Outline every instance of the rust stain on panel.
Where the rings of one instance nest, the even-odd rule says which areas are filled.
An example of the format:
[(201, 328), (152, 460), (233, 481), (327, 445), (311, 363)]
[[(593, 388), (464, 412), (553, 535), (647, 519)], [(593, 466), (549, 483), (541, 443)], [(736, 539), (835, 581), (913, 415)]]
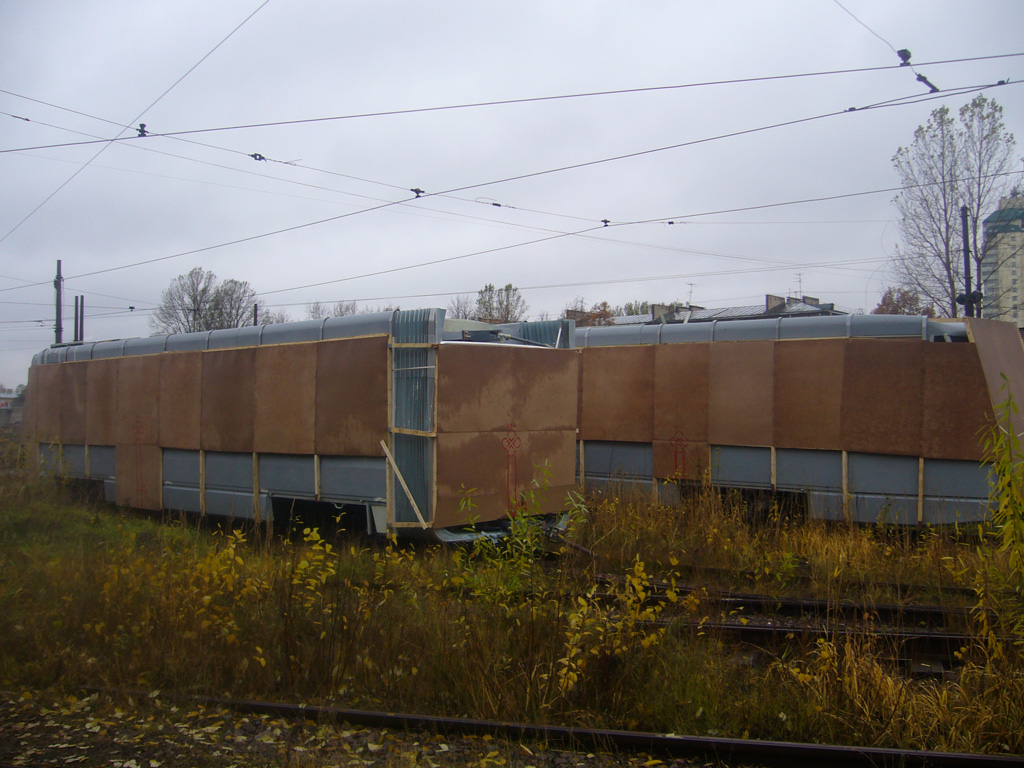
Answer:
[[(481, 522), (503, 519), (507, 516), (509, 495), (534, 490), (542, 512), (553, 512), (564, 508), (566, 491), (575, 485), (575, 430), (517, 432), (519, 441), (513, 458), (504, 443), (506, 432), (443, 433), (437, 436), (437, 492), (434, 523), (436, 528), (467, 523), (472, 517)], [(467, 495), (474, 506), (468, 513), (460, 508)], [(534, 484), (548, 483), (549, 487), (539, 490)]]
[(86, 443), (87, 402), (87, 362), (72, 362), (59, 364), (64, 368), (62, 387), (61, 416), (61, 443), (81, 445)]
[(582, 440), (610, 440), (630, 442), (651, 442), (653, 435), (654, 413), (654, 369), (655, 347), (651, 345), (639, 346), (583, 348), (582, 353), (582, 372), (580, 435)]
[(653, 441), (653, 469), (654, 477), (664, 479), (675, 479), (696, 481), (701, 479), (704, 471), (708, 469), (709, 455), (709, 447), (707, 442), (674, 439), (667, 441)]
[(254, 439), (256, 452), (272, 453), (313, 454), (314, 450), (316, 372), (317, 353), (315, 344), (289, 344), (260, 347), (256, 351), (256, 378)]
[(91, 361), (87, 363), (87, 395), (86, 440), (90, 445), (100, 445), (111, 446), (117, 443), (117, 407), (120, 358), (112, 358)]
[(708, 434), (709, 371), (710, 343), (705, 343), (659, 344), (655, 349), (654, 372), (654, 440), (671, 441), (706, 442)]
[(777, 447), (828, 450), (841, 450), (841, 410), (845, 339), (779, 341), (775, 345), (774, 378), (775, 409), (774, 414), (774, 443)]
[(160, 446), (136, 444), (117, 444), (115, 456), (116, 476), (116, 504), (138, 509), (157, 510), (162, 508), (161, 468), (162, 452)]
[(202, 385), (203, 367), (203, 351), (166, 353), (162, 357), (159, 398), (160, 428), (161, 441), (164, 447), (188, 450), (200, 450)]
[(203, 352), (201, 413), (202, 419), (201, 446), (204, 450), (240, 452), (252, 452), (254, 439), (255, 348), (243, 348)]
[(850, 339), (846, 341), (841, 418), (842, 447), (848, 451), (918, 456), (921, 444), (923, 369), (923, 346), (931, 342), (912, 339)]
[(123, 357), (120, 361), (117, 384), (118, 402), (116, 439), (118, 444), (134, 444), (159, 445), (159, 411), (161, 368), (161, 356), (157, 355)]
[(387, 437), (388, 417), (387, 393), (388, 389), (387, 336), (343, 339), (320, 342), (317, 347), (315, 411), (315, 445), (317, 454), (332, 455), (384, 456), (378, 442)]
[(774, 342), (770, 341), (713, 342), (710, 349), (709, 418), (708, 440), (712, 444), (765, 446), (770, 445), (773, 438), (773, 400)]
[(929, 343), (924, 347), (922, 457), (980, 461), (984, 454), (983, 446), (994, 419), (984, 374), (975, 344), (951, 343)]
[(459, 432), (503, 431), (512, 423), (520, 430), (549, 429), (575, 429), (578, 354), (568, 350), (553, 350), (505, 346), (478, 346), (456, 344), (441, 346), (438, 351), (438, 390), (437, 431)]

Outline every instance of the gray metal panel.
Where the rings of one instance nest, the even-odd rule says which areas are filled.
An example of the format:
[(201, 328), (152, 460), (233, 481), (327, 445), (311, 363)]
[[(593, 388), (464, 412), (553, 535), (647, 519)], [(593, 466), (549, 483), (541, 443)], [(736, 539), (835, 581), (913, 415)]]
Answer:
[(247, 492), (251, 498), (253, 487), (253, 463), (252, 454), (246, 453), (209, 452), (205, 453), (205, 483), (207, 488), (229, 489)]
[(116, 504), (116, 483), (114, 479), (104, 479), (103, 483), (104, 501), (111, 504)]
[(31, 363), (32, 366), (40, 365), (44, 364), (45, 354), (45, 349), (33, 355)]
[(713, 341), (721, 341), (773, 340), (778, 338), (779, 330), (779, 318), (772, 319), (740, 320), (713, 323)]
[[(606, 346), (635, 345), (642, 343), (642, 330), (645, 326), (635, 325), (633, 326), (599, 326), (591, 327), (584, 340), (584, 345), (589, 347)], [(577, 340), (577, 346), (581, 346), (579, 337)]]
[(76, 477), (83, 478), (87, 477), (86, 468), (86, 449), (84, 445), (69, 445), (65, 444), (63, 447), (63, 470), (65, 474), (71, 477)]
[(64, 362), (67, 358), (68, 347), (52, 347), (44, 351), (44, 362), (48, 364)]
[(165, 483), (162, 489), (162, 505), (164, 509), (198, 513), (202, 511), (200, 492), (198, 488), (186, 487)]
[(200, 455), (199, 451), (172, 449), (162, 449), (162, 477), (165, 484), (171, 484), (182, 486), (198, 488), (200, 484)]
[(923, 505), (922, 516), (922, 523), (932, 525), (945, 525), (957, 523), (975, 523), (990, 520), (991, 516), (987, 501), (934, 498), (926, 498)]
[(561, 320), (510, 323), (493, 326), (514, 337), (536, 343), (559, 348), (575, 348), (575, 320)]
[(924, 493), (926, 497), (954, 499), (979, 499), (987, 502), (990, 489), (989, 475), (990, 467), (973, 461), (965, 461), (926, 459), (924, 467)]
[(436, 384), (436, 351), (428, 348), (399, 348), (393, 350), (394, 413), (393, 425), (398, 428), (433, 431), (433, 414), (434, 392)]
[(776, 449), (776, 487), (780, 490), (800, 491), (814, 489), (842, 491), (842, 452), (832, 451)]
[[(253, 498), (251, 490), (248, 494), (234, 491), (212, 489), (206, 488), (206, 511), (208, 515), (242, 519), (254, 519)], [(259, 495), (260, 519), (266, 521), (271, 520), (271, 513), (269, 501), (266, 495)]]
[(111, 341), (103, 341), (95, 343), (92, 350), (92, 359), (102, 359), (119, 357), (123, 356), (123, 352), (124, 340), (115, 340)]
[(384, 312), (333, 318), (329, 318), (323, 323), (322, 336), (323, 340), (373, 335), (387, 334), (391, 332), (393, 318), (396, 313), (395, 311)]
[[(393, 435), (394, 457), (421, 514), (428, 523), (433, 519), (431, 480), (433, 476), (433, 463), (432, 438), (397, 433)], [(404, 491), (396, 482), (394, 498), (395, 522), (418, 522), (418, 518)]]
[(929, 319), (926, 322), (926, 335), (929, 340), (936, 340), (960, 342), (968, 342), (969, 338), (965, 322), (959, 321), (941, 321)]
[(852, 315), (850, 319), (850, 337), (908, 337), (925, 338), (927, 317), (914, 316), (877, 315)]
[(174, 334), (168, 337), (166, 341), (166, 351), (188, 351), (207, 350), (211, 331), (201, 331), (199, 332), (180, 334)]
[(848, 453), (848, 469), (849, 491), (853, 493), (873, 494), (898, 496), (903, 495), (915, 497), (915, 508), (918, 491), (919, 459), (915, 457), (876, 454)]
[(642, 480), (649, 481), (653, 478), (653, 445), (648, 443), (613, 442), (609, 441), (585, 441), (584, 446), (584, 467), (587, 480), (602, 479)]
[(114, 446), (89, 445), (89, 476), (92, 478), (116, 478), (116, 450)]
[(41, 469), (45, 472), (59, 474), (61, 470), (61, 446), (58, 444), (43, 443), (39, 445), (39, 460)]
[(808, 517), (812, 519), (831, 520), (844, 520), (842, 493), (832, 493), (811, 491), (807, 493), (808, 509)]
[(164, 351), (168, 335), (159, 335), (150, 337), (127, 339), (124, 344), (123, 352), (124, 356), (154, 354), (160, 353)]
[[(321, 458), (321, 499), (332, 501), (381, 501), (387, 498), (385, 458), (363, 457), (325, 456)], [(398, 493), (405, 495), (399, 488)]]
[(69, 361), (80, 361), (92, 359), (92, 350), (95, 343), (84, 343), (68, 348), (67, 359)]
[(711, 471), (713, 483), (728, 488), (771, 488), (771, 448), (724, 446), (711, 446)]
[(315, 458), (309, 455), (264, 454), (259, 456), (259, 483), (261, 492), (266, 492), (272, 495), (293, 498), (316, 498)]
[(851, 517), (854, 522), (905, 525), (916, 525), (918, 500), (916, 496), (881, 495), (875, 494), (853, 494), (850, 504)]
[(265, 345), (317, 341), (321, 340), (325, 319), (315, 319), (306, 321), (268, 325), (264, 327), (260, 341), (260, 345)]
[(660, 323), (655, 325), (640, 325), (640, 342), (643, 344), (657, 344), (661, 343), (663, 330), (666, 326)]
[(220, 349), (246, 347), (259, 345), (263, 326), (245, 326), (239, 328), (225, 329), (212, 331), (209, 338), (209, 349)]
[(662, 330), (661, 343), (675, 343), (706, 342), (711, 340), (713, 328), (712, 323), (678, 323), (665, 325)]
[(781, 318), (779, 328), (779, 339), (838, 338), (846, 338), (849, 334), (849, 328), (850, 316), (818, 316), (805, 318)]

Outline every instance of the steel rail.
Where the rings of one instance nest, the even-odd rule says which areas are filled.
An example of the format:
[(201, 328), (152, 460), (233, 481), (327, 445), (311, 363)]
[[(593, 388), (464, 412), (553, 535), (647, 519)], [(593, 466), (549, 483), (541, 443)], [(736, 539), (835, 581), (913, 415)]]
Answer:
[(583, 728), (411, 714), (387, 713), (322, 706), (204, 697), (189, 698), (204, 705), (288, 719), (310, 719), (347, 722), (356, 725), (394, 730), (442, 732), (453, 735), (485, 735), (519, 741), (525, 740), (560, 744), (569, 748), (608, 751), (640, 752), (659, 757), (712, 759), (721, 762), (791, 767), (796, 766), (903, 766), (909, 768), (963, 768), (1024, 765), (1022, 756), (955, 753), (858, 746), (832, 745), (716, 737), (687, 736), (609, 729)]

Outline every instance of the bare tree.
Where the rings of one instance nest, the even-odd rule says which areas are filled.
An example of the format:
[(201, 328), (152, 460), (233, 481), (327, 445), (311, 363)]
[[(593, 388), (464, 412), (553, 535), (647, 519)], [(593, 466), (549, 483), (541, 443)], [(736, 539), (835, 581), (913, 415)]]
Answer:
[(492, 284), (488, 284), (478, 292), (473, 319), (496, 323), (506, 323), (520, 321), (525, 317), (528, 306), (516, 287), (510, 283), (502, 288), (497, 288)]
[(263, 302), (259, 300), (248, 282), (230, 279), (218, 284), (215, 273), (196, 267), (186, 274), (178, 276), (162, 294), (161, 300), (151, 320), (152, 327), (159, 333), (181, 333), (239, 327), (252, 324), (254, 305), (259, 316), (265, 315)]
[(893, 201), (900, 216), (898, 227), (903, 241), (893, 261), (893, 273), (901, 286), (914, 291), (943, 315), (955, 317), (959, 314), (956, 298), (963, 290), (963, 251), (960, 207), (967, 205), (972, 250), (976, 269), (980, 269), (982, 250), (978, 241), (978, 223), (987, 211), (994, 208), (1012, 180), (1007, 173), (1013, 161), (1014, 138), (1004, 130), (1001, 106), (980, 95), (959, 110), (959, 120), (955, 120), (945, 105), (933, 111), (927, 123), (916, 130), (912, 145), (899, 149), (891, 161), (900, 178), (902, 190)]
[(330, 305), (325, 304), (319, 301), (315, 301), (307, 306), (307, 319), (323, 319), (329, 317), (336, 317), (347, 316), (357, 314), (357, 307), (356, 302), (343, 300)]
[(473, 319), (476, 303), (473, 297), (469, 294), (459, 294), (451, 299), (446, 306), (446, 312), (448, 317), (455, 319)]

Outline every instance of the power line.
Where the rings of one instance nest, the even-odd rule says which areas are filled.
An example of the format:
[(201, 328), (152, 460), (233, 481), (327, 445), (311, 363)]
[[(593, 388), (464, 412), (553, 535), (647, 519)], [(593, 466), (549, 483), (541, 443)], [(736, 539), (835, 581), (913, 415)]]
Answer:
[[(132, 120), (131, 124), (138, 122), (144, 115), (165, 97), (229, 39), (271, 1), (264, 0), (261, 4), (198, 61), (174, 82), (147, 107)], [(120, 140), (124, 131), (130, 129), (124, 128), (113, 139), (106, 141), (100, 149), (80, 168), (76, 170), (73, 174), (23, 218), (10, 230), (0, 238), (0, 244), (18, 229), (81, 173), (114, 142)], [(139, 137), (146, 135), (145, 126), (141, 124), (138, 130)]]
[[(900, 65), (883, 66), (821, 71), (780, 75), (753, 77), (660, 86), (653, 86), (501, 100), (474, 102), (451, 105), (401, 109), (311, 118), (306, 118), (156, 133), (147, 132), (145, 136), (127, 136), (103, 141), (134, 141), (140, 138), (162, 137), (170, 138), (196, 134), (316, 123), (467, 109), (594, 97), (731, 85), (883, 71), (899, 69)], [(919, 66), (966, 63), (1024, 56), (1022, 52), (1016, 53), (933, 61)], [(73, 146), (96, 143), (92, 141), (46, 145), (0, 150), (5, 153)]]

